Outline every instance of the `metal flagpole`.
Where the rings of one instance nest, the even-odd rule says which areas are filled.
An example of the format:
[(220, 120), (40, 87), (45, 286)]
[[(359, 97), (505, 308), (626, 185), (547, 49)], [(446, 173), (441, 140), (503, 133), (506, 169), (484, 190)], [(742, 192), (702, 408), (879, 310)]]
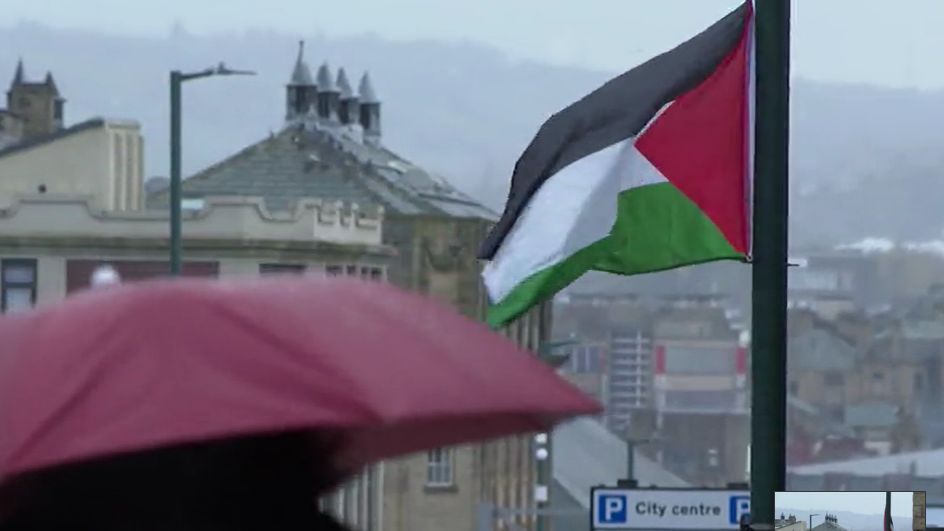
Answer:
[(754, 222), (753, 235), (752, 360), (751, 468), (751, 518), (754, 529), (773, 529), (775, 512), (774, 492), (785, 489), (786, 355), (788, 208), (788, 173), (790, 0), (763, 0), (757, 2), (755, 41), (756, 47)]

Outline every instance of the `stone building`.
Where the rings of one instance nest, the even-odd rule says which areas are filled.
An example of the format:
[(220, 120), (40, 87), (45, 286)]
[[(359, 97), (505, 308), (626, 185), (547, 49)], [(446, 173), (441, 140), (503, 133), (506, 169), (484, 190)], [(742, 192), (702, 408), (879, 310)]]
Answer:
[(5, 109), (0, 109), (0, 148), (17, 142), (51, 134), (63, 128), (64, 99), (60, 95), (52, 75), (49, 71), (42, 82), (28, 82), (25, 76), (23, 62), (19, 61), (11, 84), (7, 94), (7, 104)]
[[(387, 276), (393, 284), (443, 300), (471, 318), (483, 317), (487, 300), (480, 278), (480, 264), (475, 257), (477, 249), (497, 215), (450, 184), (447, 180), (414, 164), (384, 146), (381, 124), (382, 103), (368, 73), (360, 77), (356, 90), (343, 67), (335, 73), (324, 63), (313, 76), (301, 45), (286, 89), (284, 128), (185, 180), (183, 196), (191, 200), (227, 196), (260, 196), (270, 212), (290, 211), (301, 198), (356, 202), (367, 216), (380, 207), (384, 213), (382, 243), (397, 250)], [(504, 507), (527, 507), (533, 504), (535, 469), (532, 438), (523, 436), (484, 444), (442, 449), (385, 464), (383, 526), (386, 531), (477, 530), (479, 506), (485, 502)], [(503, 333), (534, 352), (546, 338), (550, 311), (539, 307), (508, 327)], [(168, 204), (167, 190), (157, 188), (148, 197), (150, 208), (164, 209)], [(529, 527), (534, 519), (523, 516), (514, 524)]]
[[(744, 480), (749, 424), (747, 394), (747, 351), (721, 308), (700, 303), (677, 303), (657, 314), (653, 330), (654, 374), (653, 384), (655, 425), (661, 440), (655, 444), (665, 463), (686, 463), (685, 470), (677, 470), (679, 475), (698, 484), (719, 486)], [(696, 441), (684, 434), (693, 432), (701, 434)]]
[(64, 100), (60, 95), (52, 74), (48, 72), (43, 82), (26, 82), (22, 60), (20, 60), (7, 95), (7, 108), (0, 110), (0, 202), (15, 202), (17, 197), (43, 194), (89, 196), (93, 207), (113, 211), (133, 211), (143, 207), (143, 171), (144, 147), (139, 125), (136, 121), (92, 118), (66, 128), (63, 117)]
[[(99, 264), (111, 264), (125, 280), (135, 280), (167, 275), (167, 215), (150, 212), (115, 212), (95, 208), (89, 199), (78, 196), (36, 195), (23, 197), (0, 208), (0, 267), (4, 274), (0, 289), (3, 312), (10, 312), (59, 301), (69, 294), (88, 287), (92, 271)], [(266, 211), (258, 200), (219, 198), (186, 213), (183, 230), (187, 231), (185, 274), (195, 276), (255, 275), (282, 272), (344, 274), (382, 280), (394, 251), (380, 242), (381, 219), (354, 219), (349, 207), (306, 201), (292, 215), (276, 216)]]
[(927, 492), (923, 491), (915, 491), (913, 494), (913, 502), (912, 527), (913, 531), (924, 531), (927, 527)]
[(778, 531), (807, 531), (807, 524), (803, 520), (797, 519), (795, 515), (791, 515), (788, 517), (781, 513), (780, 518), (775, 520), (774, 528)]
[(143, 139), (136, 121), (93, 118), (49, 134), (25, 139), (0, 149), (0, 201), (11, 202), (17, 197), (41, 194), (88, 196), (93, 207), (110, 211), (139, 211), (143, 205)]
[[(56, 302), (89, 286), (93, 272), (99, 265), (111, 265), (124, 281), (143, 280), (168, 274), (167, 215), (161, 212), (114, 212), (96, 208), (88, 197), (42, 195), (21, 197), (16, 203), (2, 205), (0, 218), (0, 311), (10, 313)], [(218, 198), (186, 213), (183, 229), (187, 235), (182, 273), (186, 276), (209, 277), (255, 276), (269, 274), (310, 274), (351, 275), (383, 282), (394, 251), (380, 242), (381, 218), (368, 219), (342, 205), (312, 201), (301, 202), (292, 214), (279, 216), (268, 212), (259, 200), (240, 198)], [(375, 465), (353, 480), (333, 499), (337, 512), (358, 529), (372, 531), (380, 529), (383, 468)]]
[(816, 407), (834, 422), (842, 422), (845, 408), (850, 402), (849, 398), (850, 390), (853, 386), (853, 369), (860, 360), (857, 351), (829, 326), (819, 326), (800, 331), (790, 337), (788, 343), (788, 391), (790, 395), (795, 396)]
[(847, 529), (839, 524), (838, 519), (835, 515), (827, 514), (823, 523), (819, 524), (811, 529), (811, 531), (847, 531)]
[[(127, 282), (168, 275), (168, 210), (144, 210), (143, 143), (136, 123), (95, 118), (70, 127), (57, 127), (20, 138), (0, 150), (0, 311), (11, 313), (56, 302), (90, 284), (93, 271), (101, 265), (110, 265)], [(272, 209), (260, 196), (245, 194), (234, 198), (217, 195), (184, 203), (184, 275), (213, 277), (288, 273), (326, 275), (352, 275), (384, 282), (397, 250), (383, 243), (383, 208), (364, 208), (347, 198), (300, 198), (288, 208)], [(351, 525), (363, 531), (382, 529), (384, 465), (376, 465), (366, 470), (325, 501)]]
[[(576, 341), (573, 351), (578, 355), (563, 370), (573, 382), (584, 383), (584, 377), (595, 376), (594, 368), (601, 370), (606, 425), (615, 435), (636, 442), (642, 451), (689, 482), (701, 485), (720, 485), (745, 481), (748, 431), (747, 377), (748, 367), (747, 351), (728, 313), (715, 295), (661, 298), (589, 292), (558, 297), (555, 306), (555, 339)], [(589, 354), (602, 342), (603, 362), (581, 374), (576, 370), (582, 354)], [(686, 434), (698, 432), (700, 437), (694, 440)]]

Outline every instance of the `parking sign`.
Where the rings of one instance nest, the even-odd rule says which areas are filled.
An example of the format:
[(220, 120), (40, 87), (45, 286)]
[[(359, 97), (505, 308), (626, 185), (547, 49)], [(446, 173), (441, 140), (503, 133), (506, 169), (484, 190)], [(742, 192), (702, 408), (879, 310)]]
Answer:
[(619, 525), (627, 523), (627, 496), (622, 494), (609, 494), (601, 495), (597, 500), (598, 506), (598, 512), (601, 516), (601, 522), (610, 525)]
[(743, 516), (749, 515), (750, 511), (750, 495), (735, 495), (730, 497), (730, 523), (735, 526), (739, 525)]
[(591, 491), (591, 524), (594, 531), (645, 529), (650, 530), (666, 529), (705, 530), (738, 529), (742, 516), (750, 512), (750, 499), (748, 491), (705, 489), (640, 489), (596, 488)]

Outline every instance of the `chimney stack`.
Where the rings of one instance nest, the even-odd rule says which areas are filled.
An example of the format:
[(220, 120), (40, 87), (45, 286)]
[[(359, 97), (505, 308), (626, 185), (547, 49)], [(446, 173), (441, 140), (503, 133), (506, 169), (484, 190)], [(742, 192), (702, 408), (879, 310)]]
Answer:
[(305, 116), (312, 106), (316, 104), (317, 96), (317, 88), (313, 79), (308, 65), (304, 58), (304, 41), (300, 41), (296, 62), (289, 82), (286, 88), (287, 97), (286, 110), (286, 119), (291, 121)]
[(381, 135), (381, 104), (370, 78), (369, 73), (365, 72), (360, 82), (358, 93), (360, 104), (360, 123), (363, 129), (365, 142), (379, 144)]
[(336, 84), (340, 97), (339, 101), (338, 114), (340, 122), (344, 125), (351, 125), (359, 123), (359, 104), (358, 97), (351, 86), (344, 68), (339, 68)]
[(319, 118), (327, 120), (336, 120), (340, 93), (332, 77), (328, 63), (324, 62), (318, 70), (316, 81), (318, 88), (318, 114)]

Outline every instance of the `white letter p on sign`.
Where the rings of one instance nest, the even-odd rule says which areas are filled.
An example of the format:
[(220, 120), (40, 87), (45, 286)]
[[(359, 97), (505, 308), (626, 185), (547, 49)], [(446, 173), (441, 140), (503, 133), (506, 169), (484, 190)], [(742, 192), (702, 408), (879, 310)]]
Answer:
[(604, 521), (612, 521), (613, 519), (614, 513), (621, 513), (624, 509), (624, 498), (612, 496), (605, 499)]

